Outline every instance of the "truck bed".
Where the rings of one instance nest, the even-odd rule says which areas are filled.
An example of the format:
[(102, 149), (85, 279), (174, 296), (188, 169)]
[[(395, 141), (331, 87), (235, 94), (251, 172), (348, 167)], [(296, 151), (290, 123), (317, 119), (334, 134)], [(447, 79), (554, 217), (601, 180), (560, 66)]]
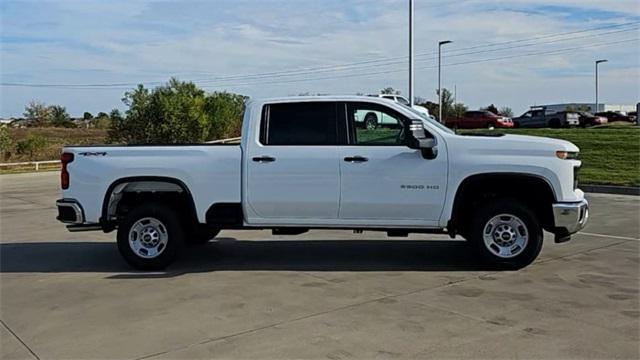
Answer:
[(207, 209), (211, 204), (220, 203), (241, 202), (241, 163), (242, 153), (240, 145), (216, 144), (182, 144), (178, 145), (139, 145), (117, 146), (75, 146), (65, 147), (63, 151), (74, 154), (74, 159), (67, 167), (70, 174), (70, 188), (63, 191), (63, 195), (71, 194), (84, 205), (85, 219), (89, 222), (99, 222), (105, 195), (107, 191), (116, 180), (130, 177), (132, 178), (150, 180), (164, 176), (181, 181), (192, 194), (199, 220), (204, 222)]

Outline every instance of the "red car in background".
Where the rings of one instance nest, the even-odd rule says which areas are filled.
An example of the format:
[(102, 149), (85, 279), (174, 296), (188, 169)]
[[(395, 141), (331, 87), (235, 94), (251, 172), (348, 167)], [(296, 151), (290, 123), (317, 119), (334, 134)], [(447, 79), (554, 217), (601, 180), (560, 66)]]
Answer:
[(580, 124), (580, 126), (585, 127), (600, 125), (602, 125), (608, 123), (608, 119), (606, 117), (600, 116), (596, 116), (590, 113), (586, 112), (578, 112), (580, 116), (579, 118)]
[(511, 128), (515, 126), (510, 118), (505, 116), (495, 114), (489, 111), (483, 110), (476, 111), (469, 111), (465, 112), (463, 117), (447, 119), (445, 125), (451, 128), (467, 129), (480, 128)]

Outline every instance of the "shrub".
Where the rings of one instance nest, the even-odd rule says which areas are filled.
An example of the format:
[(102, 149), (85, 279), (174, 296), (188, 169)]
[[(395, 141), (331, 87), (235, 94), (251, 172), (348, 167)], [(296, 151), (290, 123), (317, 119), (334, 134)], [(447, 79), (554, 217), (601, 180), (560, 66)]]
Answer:
[(111, 125), (108, 138), (112, 142), (149, 144), (158, 143), (197, 143), (209, 140), (238, 135), (240, 130), (245, 97), (235, 94), (225, 92), (215, 93), (208, 95), (194, 84), (190, 82), (182, 82), (176, 79), (171, 79), (167, 84), (150, 90), (141, 85), (134, 90), (126, 93), (123, 101), (128, 107), (124, 117), (118, 116), (111, 116)]
[(16, 143), (16, 152), (19, 154), (24, 155), (28, 154), (30, 160), (34, 160), (34, 155), (36, 156), (46, 148), (47, 144), (47, 139), (40, 135), (33, 134), (29, 134), (25, 139), (21, 140)]

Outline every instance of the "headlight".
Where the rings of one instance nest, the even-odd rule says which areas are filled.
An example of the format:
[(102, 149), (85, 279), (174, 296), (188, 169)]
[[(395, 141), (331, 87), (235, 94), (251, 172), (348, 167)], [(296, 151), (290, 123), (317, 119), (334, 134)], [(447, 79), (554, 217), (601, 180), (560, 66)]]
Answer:
[(559, 159), (566, 160), (577, 160), (578, 158), (578, 152), (560, 151), (556, 151), (556, 155)]

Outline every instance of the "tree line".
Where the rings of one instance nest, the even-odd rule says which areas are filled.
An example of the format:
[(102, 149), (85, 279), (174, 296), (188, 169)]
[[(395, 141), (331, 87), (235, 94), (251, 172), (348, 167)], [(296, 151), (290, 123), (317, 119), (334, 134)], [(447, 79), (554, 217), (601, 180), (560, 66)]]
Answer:
[(112, 116), (112, 122), (109, 132), (109, 141), (116, 143), (136, 143), (141, 144), (164, 143), (197, 143), (224, 138), (239, 136), (240, 132), (246, 97), (242, 95), (226, 92), (219, 92), (207, 93), (191, 82), (184, 82), (173, 78), (166, 84), (152, 89), (148, 89), (141, 85), (132, 91), (126, 92), (123, 101), (128, 108), (123, 116)]

